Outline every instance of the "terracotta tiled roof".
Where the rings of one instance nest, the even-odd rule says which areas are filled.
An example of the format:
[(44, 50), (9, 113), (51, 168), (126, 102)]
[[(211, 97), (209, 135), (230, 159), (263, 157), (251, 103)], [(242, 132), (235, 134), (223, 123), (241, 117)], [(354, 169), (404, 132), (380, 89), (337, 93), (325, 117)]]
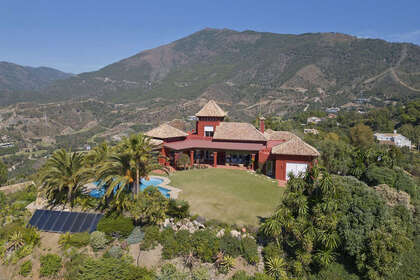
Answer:
[(221, 141), (199, 140), (194, 139), (190, 140), (189, 139), (182, 141), (177, 141), (166, 143), (165, 142), (164, 147), (169, 148), (175, 150), (200, 149), (212, 149), (229, 150), (252, 151), (257, 151), (261, 150), (265, 148), (264, 144), (254, 143), (248, 143), (226, 142)]
[(196, 115), (198, 117), (224, 117), (227, 115), (226, 112), (221, 109), (214, 100), (210, 100)]
[(268, 129), (264, 131), (264, 135), (267, 140), (283, 140), (287, 141), (297, 137), (296, 135), (288, 131), (275, 131), (271, 129)]
[(172, 138), (177, 137), (186, 137), (188, 134), (174, 127), (173, 127), (166, 123), (163, 124), (145, 133), (147, 136), (160, 139)]
[(313, 147), (302, 140), (298, 137), (296, 136), (291, 139), (283, 143), (281, 143), (275, 146), (271, 149), (272, 154), (285, 155), (292, 155), (313, 156), (318, 156), (320, 155), (318, 151)]
[(214, 134), (213, 139), (220, 140), (233, 140), (254, 141), (266, 141), (266, 139), (262, 133), (251, 124), (247, 123), (233, 122), (221, 122), (219, 126), (217, 126)]

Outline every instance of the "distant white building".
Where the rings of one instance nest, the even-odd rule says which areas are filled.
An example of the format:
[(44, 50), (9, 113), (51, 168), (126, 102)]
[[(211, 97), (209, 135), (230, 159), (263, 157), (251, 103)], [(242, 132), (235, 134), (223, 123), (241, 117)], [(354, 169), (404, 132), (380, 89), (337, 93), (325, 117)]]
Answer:
[(400, 147), (407, 147), (411, 148), (412, 146), (411, 142), (409, 139), (402, 135), (397, 133), (395, 129), (393, 133), (375, 133), (374, 135), (377, 140), (382, 144), (391, 144)]
[(316, 129), (312, 129), (314, 128), (310, 129), (304, 129), (304, 134), (311, 134), (318, 135), (319, 133), (320, 132)]
[(316, 124), (322, 121), (322, 119), (318, 117), (313, 116), (308, 118), (307, 119), (307, 123), (310, 124)]

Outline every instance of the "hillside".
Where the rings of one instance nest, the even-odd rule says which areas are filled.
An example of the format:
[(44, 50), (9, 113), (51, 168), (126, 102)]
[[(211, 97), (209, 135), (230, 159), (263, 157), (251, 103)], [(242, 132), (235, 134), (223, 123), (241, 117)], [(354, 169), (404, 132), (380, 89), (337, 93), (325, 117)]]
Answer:
[(252, 115), (258, 110), (274, 112), (278, 113), (299, 106), (303, 107), (307, 104), (317, 107), (342, 105), (357, 97), (376, 97), (382, 100), (391, 99), (405, 99), (419, 94), (420, 84), (420, 47), (412, 44), (392, 43), (375, 39), (359, 39), (355, 37), (336, 33), (316, 33), (296, 35), (275, 34), (250, 31), (239, 32), (225, 29), (205, 29), (189, 36), (157, 48), (144, 51), (94, 72), (84, 73), (65, 80), (57, 81), (44, 93), (45, 97), (59, 100), (72, 97), (83, 96), (97, 97), (104, 100), (117, 103), (136, 103), (162, 98), (166, 101), (160, 105), (191, 102), (198, 104), (199, 98), (213, 98), (226, 105), (230, 112)]
[(70, 78), (72, 74), (65, 73), (55, 69), (47, 67), (33, 67), (23, 66), (12, 63), (0, 61), (0, 104), (4, 104), (17, 101), (21, 101), (27, 99), (32, 99), (34, 98), (32, 93), (42, 90), (56, 80)]

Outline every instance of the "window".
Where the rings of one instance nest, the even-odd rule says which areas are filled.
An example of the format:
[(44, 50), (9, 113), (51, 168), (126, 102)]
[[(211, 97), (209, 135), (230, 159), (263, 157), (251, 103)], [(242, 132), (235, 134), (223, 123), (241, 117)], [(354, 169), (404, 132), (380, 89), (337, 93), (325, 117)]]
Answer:
[(204, 132), (205, 136), (210, 137), (212, 137), (214, 133), (214, 127), (212, 126), (204, 126)]

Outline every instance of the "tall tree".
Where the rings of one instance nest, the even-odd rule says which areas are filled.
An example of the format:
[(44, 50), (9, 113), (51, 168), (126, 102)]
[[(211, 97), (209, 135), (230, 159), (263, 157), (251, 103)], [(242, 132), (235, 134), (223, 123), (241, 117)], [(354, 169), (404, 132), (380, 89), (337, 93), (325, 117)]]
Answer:
[(1, 186), (7, 182), (8, 176), (8, 170), (6, 165), (0, 160), (0, 186)]
[(360, 123), (350, 129), (350, 136), (353, 143), (357, 146), (361, 146), (366, 147), (374, 143), (374, 139), (373, 132), (371, 128), (361, 123)]
[(47, 161), (44, 166), (40, 170), (38, 176), (38, 180), (41, 187), (41, 191), (45, 194), (50, 203), (54, 205), (61, 203), (69, 203), (71, 207), (73, 207), (76, 196), (82, 193), (84, 186), (93, 176), (91, 170), (85, 167), (85, 158), (83, 154), (79, 152), (68, 152), (63, 149), (61, 149), (54, 152), (52, 156)]
[(159, 151), (152, 139), (142, 134), (137, 134), (124, 139), (106, 159), (98, 165), (97, 172), (97, 179), (104, 184), (108, 186), (106, 197), (111, 197), (114, 193), (118, 200), (122, 192), (131, 191), (134, 198), (138, 192), (141, 178), (147, 177), (150, 172), (157, 169), (166, 170), (165, 168), (158, 164)]

